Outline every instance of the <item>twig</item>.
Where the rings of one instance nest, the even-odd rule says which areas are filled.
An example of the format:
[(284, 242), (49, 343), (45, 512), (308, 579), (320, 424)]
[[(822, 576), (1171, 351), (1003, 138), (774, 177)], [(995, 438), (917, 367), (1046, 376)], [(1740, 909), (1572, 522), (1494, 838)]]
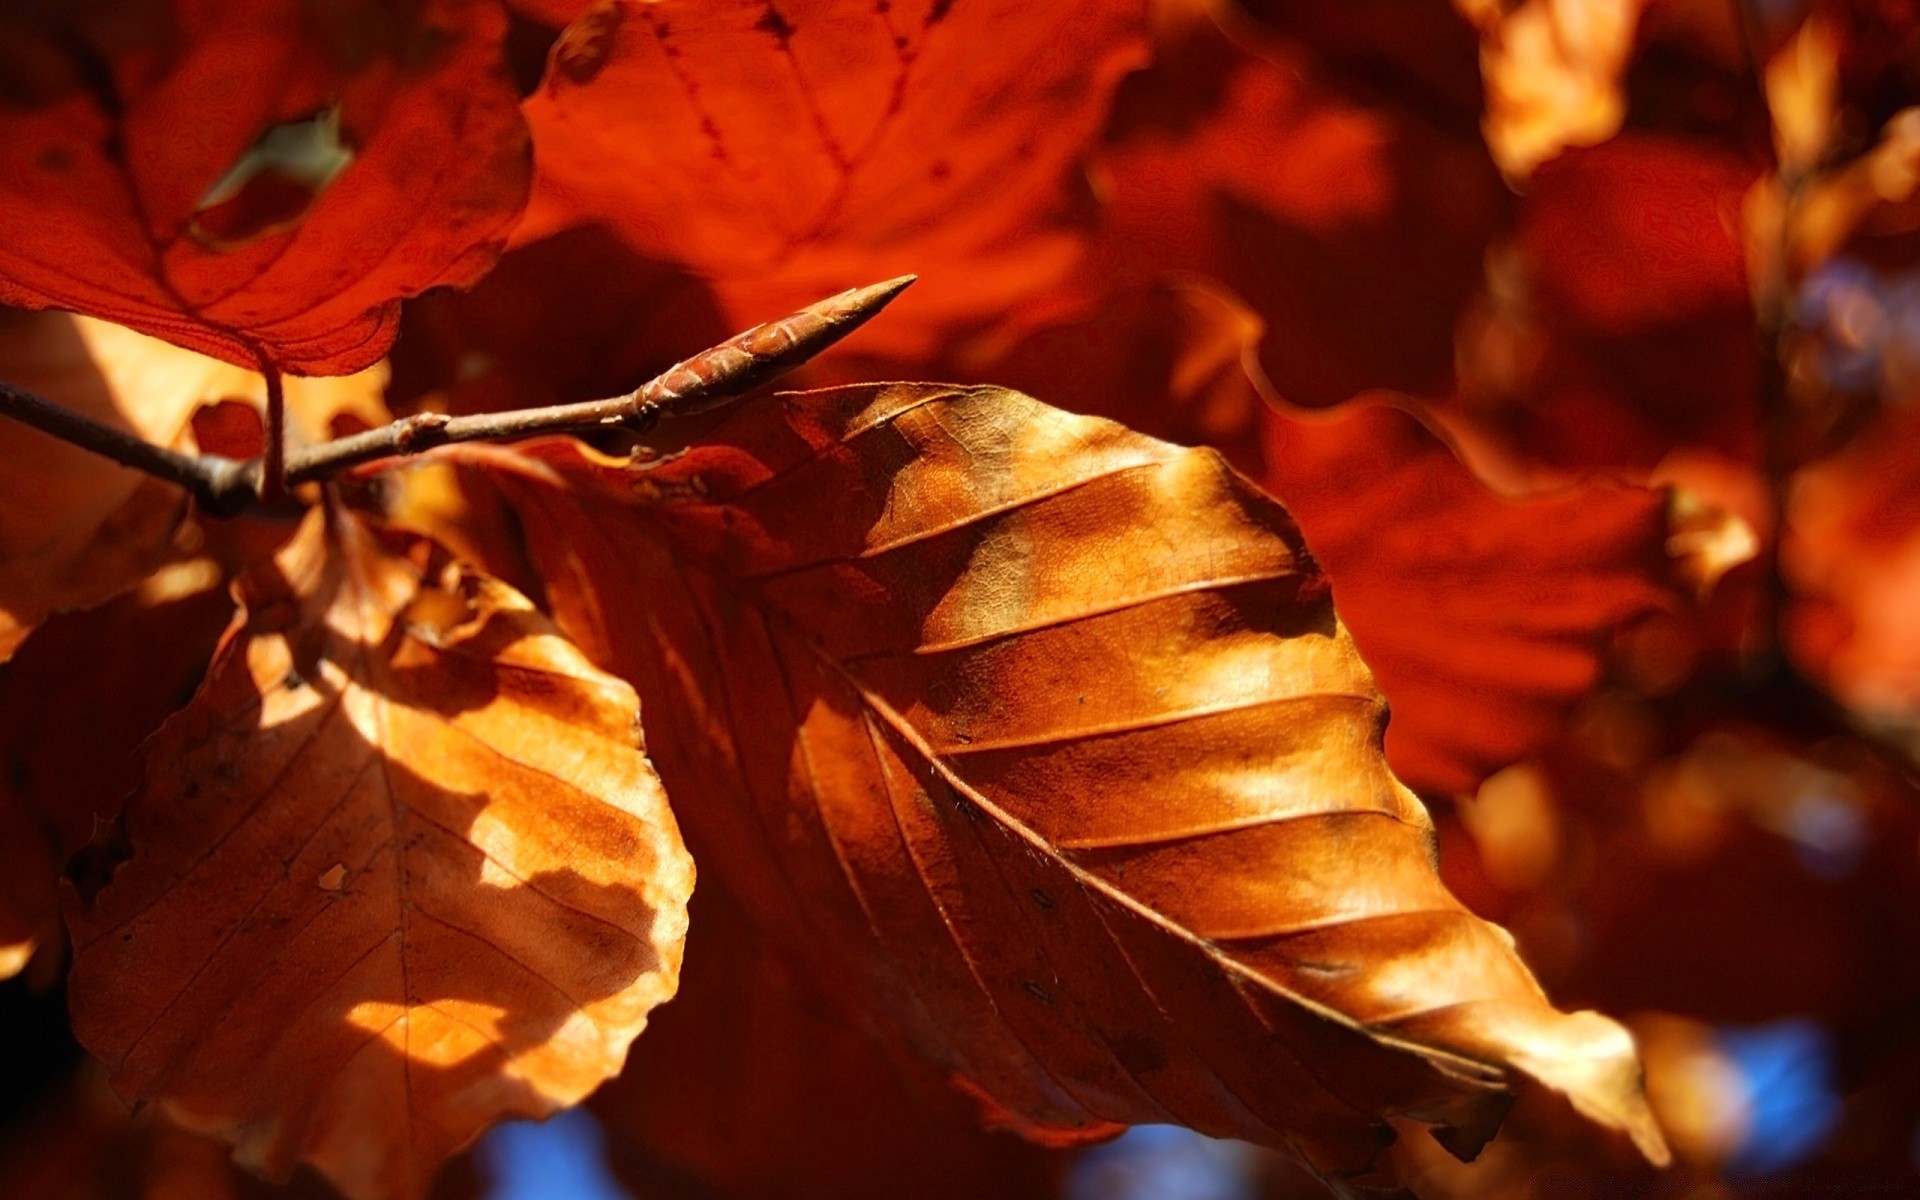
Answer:
[(190, 455), (150, 443), (129, 432), (81, 414), (37, 394), (0, 381), (0, 413), (54, 437), (190, 491), (205, 509), (217, 515), (230, 515), (257, 498), (249, 464), (216, 455)]
[(327, 477), (349, 467), (382, 458), (415, 454), (436, 446), (460, 442), (510, 440), (542, 434), (619, 427), (641, 434), (653, 428), (662, 417), (698, 413), (745, 394), (808, 361), (867, 322), (915, 280), (914, 276), (905, 276), (843, 292), (782, 319), (760, 325), (677, 364), (633, 392), (609, 399), (500, 413), (455, 416), (425, 412), (376, 429), (294, 452), (287, 463), (287, 479), (295, 484)]
[(260, 367), (266, 386), (266, 403), (265, 442), (260, 487), (262, 499), (271, 505), (284, 497), (287, 485), (286, 462), (286, 422), (284, 381), (281, 370), (263, 350), (259, 353)]
[(812, 359), (871, 319), (916, 278), (906, 276), (843, 292), (782, 319), (761, 325), (681, 362), (627, 395), (602, 400), (501, 413), (457, 416), (425, 412), (378, 428), (286, 454), (283, 473), (275, 469), (276, 448), (285, 444), (271, 432), (273, 409), (284, 407), (278, 372), (263, 362), (268, 382), (270, 430), (266, 458), (238, 461), (215, 455), (189, 455), (148, 443), (130, 433), (83, 416), (35, 394), (0, 382), (0, 416), (11, 417), (70, 443), (188, 489), (210, 515), (229, 515), (271, 498), (276, 475), (290, 485), (326, 479), (352, 466), (457, 442), (509, 440), (544, 434), (617, 427), (644, 434), (663, 418), (703, 412), (745, 394)]

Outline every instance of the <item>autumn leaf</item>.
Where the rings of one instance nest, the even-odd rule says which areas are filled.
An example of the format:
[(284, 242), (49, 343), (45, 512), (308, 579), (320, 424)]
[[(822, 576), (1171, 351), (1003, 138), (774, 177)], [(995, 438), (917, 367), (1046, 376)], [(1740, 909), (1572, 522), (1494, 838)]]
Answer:
[[(13, 659), (0, 665), (0, 858), (0, 948), (0, 978), (13, 973), (42, 947), (60, 945), (59, 880), (67, 859), (110, 831), (123, 801), (141, 783), (139, 744), (190, 699), (234, 610), (219, 565), (205, 557), (165, 567), (135, 589), (97, 609), (54, 618), (36, 630)], [(75, 662), (91, 662), (86, 670), (74, 670)]]
[(649, 3), (610, 0), (580, 17), (556, 45), (545, 82), (525, 105), (537, 149), (537, 184), (516, 245), (592, 219), (607, 223), (642, 255), (683, 264), (709, 280), (734, 325), (754, 314), (787, 311), (848, 286), (914, 271), (922, 280), (867, 337), (869, 346), (924, 357), (948, 330), (999, 319), (1071, 267), (1080, 248), (1071, 175), (1097, 130), (1115, 83), (1144, 58), (1144, 0), (1087, 0), (1036, 6), (1007, 0), (958, 5), (942, 0), (873, 4), (834, 0), (739, 0)]
[[(0, 1143), (0, 1192), (10, 1196), (56, 1197), (60, 1200), (338, 1200), (338, 1193), (312, 1174), (303, 1174), (287, 1185), (270, 1184), (233, 1163), (222, 1145), (181, 1129), (150, 1108), (133, 1114), (111, 1090), (100, 1066), (87, 1060), (53, 1086)], [(473, 1200), (485, 1194), (480, 1171), (468, 1160), (458, 1160), (436, 1180), (428, 1200)]]
[(1432, 873), (1428, 816), (1388, 770), (1379, 746), (1385, 709), (1290, 518), (1208, 452), (1179, 449), (997, 389), (885, 384), (789, 395), (749, 408), (682, 455), (626, 466), (557, 440), (523, 454), (468, 452), (509, 482), (560, 623), (599, 661), (640, 684), (664, 775), (679, 796), (693, 847), (782, 945), (1029, 1130), (1099, 1135), (1113, 1122), (1175, 1121), (1284, 1148), (1330, 1176), (1369, 1170), (1397, 1113), (1439, 1124), (1449, 1145), (1470, 1154), (1493, 1130), (1505, 1087), (1521, 1075), (1547, 1081), (1602, 1124), (1631, 1131), (1652, 1156), (1663, 1152), (1638, 1097), (1630, 1039), (1602, 1016), (1553, 1011), (1501, 932), (1459, 907)]
[(1435, 124), (1478, 126), (1484, 104), (1477, 33), (1448, 0), (1354, 0), (1338, 5), (1300, 5), (1281, 0), (1240, 0), (1237, 6), (1304, 48), (1321, 75), (1338, 78), (1355, 91), (1383, 96), (1417, 111)]
[(706, 287), (685, 268), (639, 255), (612, 231), (598, 224), (579, 226), (507, 252), (489, 275), (469, 291), (443, 290), (408, 303), (400, 336), (394, 347), (392, 402), (400, 409), (421, 403), (453, 412), (497, 411), (594, 399), (622, 392), (738, 331), (728, 325)]
[(351, 516), (315, 511), (286, 551), (240, 581), (244, 606), (193, 703), (149, 743), (146, 783), (126, 808), (133, 855), (95, 899), (69, 915), (76, 949), (71, 985), (76, 1034), (107, 1064), (122, 1095), (159, 1100), (176, 1121), (233, 1140), (241, 1161), (283, 1177), (297, 1159), (313, 1164), (356, 1200), (421, 1195), (440, 1161), (504, 1115), (540, 1116), (577, 1101), (618, 1067), (649, 1011), (675, 989), (692, 874), (657, 781), (638, 749), (632, 690), (591, 668), (516, 592), (445, 562), (427, 542), (386, 539)]
[(1630, 619), (1678, 605), (1681, 579), (1669, 556), (1668, 502), (1659, 490), (1592, 482), (1511, 501), (1482, 485), (1446, 444), (1404, 411), (1378, 403), (1319, 420), (1273, 413), (1266, 422), (1266, 485), (1290, 507), (1334, 587), (1343, 617), (1395, 710), (1385, 745), (1396, 773), (1422, 790), (1462, 792), (1546, 742), (1600, 678), (1608, 641)]
[[(94, 606), (125, 590), (183, 549), (186, 499), (181, 492), (19, 424), (0, 421), (0, 450), (10, 467), (0, 478), (0, 662), (11, 656), (36, 625), (52, 613)], [(179, 436), (196, 406), (219, 397), (219, 386), (204, 368), (220, 365), (101, 321), (59, 313), (0, 315), (0, 360), (9, 381), (63, 403), (72, 410), (165, 445)]]
[[(1655, 490), (1595, 481), (1569, 485), (1523, 499), (1504, 498), (1482, 483), (1445, 442), (1378, 392), (1321, 416), (1272, 404), (1257, 364), (1266, 325), (1229, 293), (1185, 279), (1180, 285), (1111, 294), (1090, 319), (1054, 326), (1023, 341), (982, 371), (1074, 409), (1117, 418), (1158, 437), (1212, 445), (1286, 503), (1333, 587), (1345, 621), (1394, 709), (1386, 750), (1395, 773), (1421, 792), (1459, 792), (1540, 746), (1600, 677), (1606, 646), (1624, 623), (1680, 603), (1672, 503)], [(1695, 530), (1707, 534), (1719, 510), (1702, 508)], [(1716, 544), (1695, 542), (1687, 548), (1706, 555)]]
[(1125, 81), (1095, 161), (1103, 200), (1094, 252), (1074, 281), (1088, 302), (1117, 285), (1135, 287), (1173, 275), (1198, 276), (1227, 287), (1266, 323), (1259, 362), (1281, 396), (1314, 407), (1337, 403), (1371, 387), (1444, 392), (1452, 383), (1454, 323), (1481, 280), (1486, 245), (1504, 220), (1508, 199), (1484, 147), (1462, 132), (1431, 123), (1427, 109), (1347, 93), (1321, 74), (1298, 46), (1253, 23), (1226, 4), (1209, 4), (1158, 31), (1155, 65)]
[(1456, 395), (1436, 398), (1436, 413), (1525, 462), (1574, 478), (1596, 469), (1645, 473), (1678, 448), (1705, 449), (1742, 462), (1755, 460), (1760, 370), (1742, 239), (1741, 204), (1759, 169), (1743, 156), (1704, 140), (1628, 131), (1597, 147), (1568, 151), (1533, 174), (1514, 238), (1490, 254), (1483, 290), (1458, 333), (1459, 379)]
[(525, 199), (529, 176), (526, 133), (499, 50), (505, 17), (486, 0), (437, 0), (402, 11), (364, 1), (318, 7), (273, 0), (241, 6), (170, 4), (136, 14), (130, 1), (89, 7), (17, 6), (0, 19), (0, 68), (14, 83), (0, 114), (0, 300), (23, 306), (68, 308), (107, 318), (232, 363), (316, 374), (347, 374), (378, 360), (394, 337), (400, 299), (438, 285), (472, 283), (491, 265)]
[(760, 938), (735, 900), (704, 879), (691, 906), (693, 930), (680, 992), (636, 1042), (624, 1072), (588, 1101), (609, 1135), (609, 1164), (635, 1196), (697, 1196), (704, 1200), (892, 1200), (907, 1195), (919, 1200), (1052, 1200), (1066, 1156), (979, 1128), (973, 1105), (924, 1061), (895, 1061), (865, 1032), (849, 1025), (834, 1006)]

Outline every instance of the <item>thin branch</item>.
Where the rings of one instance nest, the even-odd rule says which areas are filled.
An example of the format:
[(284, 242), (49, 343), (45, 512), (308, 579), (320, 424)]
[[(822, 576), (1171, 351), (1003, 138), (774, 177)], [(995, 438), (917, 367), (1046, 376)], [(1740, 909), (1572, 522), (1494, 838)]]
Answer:
[(280, 501), (285, 495), (287, 485), (286, 460), (286, 414), (284, 380), (279, 368), (263, 350), (260, 354), (260, 367), (266, 386), (265, 446), (260, 488), (262, 499), (270, 504)]
[(378, 459), (415, 454), (437, 446), (460, 442), (513, 440), (538, 435), (617, 427), (644, 434), (663, 418), (708, 411), (802, 365), (867, 322), (916, 279), (903, 276), (882, 283), (852, 289), (816, 303), (788, 317), (760, 325), (676, 365), (629, 394), (608, 399), (509, 412), (458, 416), (424, 412), (377, 429), (293, 452), (287, 462), (287, 479), (294, 484), (326, 478), (347, 468)]
[(253, 504), (274, 501), (276, 476), (287, 486), (326, 479), (350, 467), (458, 442), (510, 440), (538, 435), (617, 427), (644, 434), (663, 418), (704, 412), (737, 398), (807, 362), (870, 320), (916, 278), (906, 276), (840, 293), (780, 320), (761, 325), (681, 362), (629, 394), (610, 399), (493, 414), (457, 416), (425, 412), (375, 429), (284, 455), (284, 395), (279, 372), (262, 358), (268, 388), (269, 436), (266, 458), (242, 462), (215, 455), (189, 455), (151, 444), (130, 433), (72, 411), (48, 399), (0, 382), (0, 416), (10, 417), (77, 446), (189, 490), (210, 515), (232, 515)]
[(220, 516), (237, 512), (257, 497), (248, 464), (216, 455), (190, 455), (150, 443), (129, 432), (86, 416), (36, 394), (0, 381), (0, 414), (35, 428), (61, 440), (190, 491), (205, 509)]

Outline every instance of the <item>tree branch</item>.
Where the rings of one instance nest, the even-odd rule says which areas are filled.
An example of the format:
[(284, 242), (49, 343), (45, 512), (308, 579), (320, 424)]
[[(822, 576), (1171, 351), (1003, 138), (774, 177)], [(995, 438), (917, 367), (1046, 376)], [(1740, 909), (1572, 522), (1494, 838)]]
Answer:
[[(619, 427), (643, 434), (665, 417), (702, 413), (741, 396), (808, 361), (867, 322), (915, 280), (906, 276), (843, 292), (782, 319), (760, 325), (685, 360), (630, 393), (609, 399), (509, 412), (458, 416), (424, 412), (375, 429), (286, 454), (284, 477), (288, 485), (323, 480), (349, 468), (384, 458), (405, 456), (456, 442), (513, 440), (537, 435)], [(189, 455), (151, 444), (128, 432), (74, 412), (45, 398), (0, 382), (0, 413), (63, 440), (187, 489), (211, 515), (230, 515), (263, 500), (274, 472), (259, 458), (242, 462), (214, 455)], [(278, 374), (269, 370), (270, 395)]]
[(917, 277), (903, 276), (882, 283), (852, 289), (816, 303), (786, 318), (757, 326), (677, 364), (633, 392), (609, 399), (509, 412), (458, 416), (424, 412), (379, 428), (294, 452), (287, 460), (287, 481), (295, 484), (328, 477), (348, 467), (383, 458), (415, 454), (434, 447), (458, 442), (510, 440), (545, 434), (620, 427), (639, 434), (652, 429), (662, 418), (708, 411), (802, 365), (870, 320)]
[(0, 381), (0, 413), (54, 437), (188, 490), (204, 508), (217, 515), (229, 515), (243, 508), (258, 496), (249, 464), (215, 455), (190, 455), (151, 443), (125, 430), (85, 416), (37, 394)]

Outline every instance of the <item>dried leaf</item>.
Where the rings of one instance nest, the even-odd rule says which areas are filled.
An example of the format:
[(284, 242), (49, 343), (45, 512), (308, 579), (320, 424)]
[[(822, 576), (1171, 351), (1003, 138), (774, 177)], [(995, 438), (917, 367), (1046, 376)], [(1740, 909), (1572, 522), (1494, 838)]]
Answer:
[(1320, 421), (1273, 415), (1267, 426), (1267, 484), (1292, 510), (1337, 591), (1341, 612), (1395, 710), (1386, 748), (1396, 773), (1423, 790), (1463, 792), (1554, 736), (1567, 713), (1597, 682), (1608, 638), (1625, 621), (1675, 603), (1678, 579), (1669, 562), (1667, 503), (1659, 491), (1597, 482), (1512, 502), (1492, 493), (1416, 419), (1391, 407), (1374, 405)]
[(421, 1195), (441, 1161), (503, 1115), (544, 1115), (579, 1099), (617, 1069), (649, 1011), (675, 988), (692, 874), (656, 779), (636, 746), (632, 691), (594, 669), (513, 591), (442, 561), (424, 541), (387, 545), (352, 517), (315, 513), (286, 550), (239, 585), (245, 604), (195, 701), (149, 743), (147, 782), (126, 809), (133, 856), (92, 904), (69, 915), (77, 951), (71, 985), (76, 1033), (107, 1064), (122, 1095), (158, 1099), (178, 1122), (231, 1139), (242, 1161), (279, 1176), (304, 1159), (357, 1200)]
[(0, 297), (10, 304), (88, 311), (238, 365), (256, 366), (264, 353), (285, 370), (341, 375), (375, 362), (393, 339), (399, 300), (437, 285), (470, 283), (489, 267), (525, 199), (529, 176), (525, 129), (499, 51), (504, 15), (484, 0), (433, 0), (404, 12), (365, 0), (317, 7), (286, 0), (237, 6), (117, 3), (93, 6), (14, 6), (0, 22), (0, 68), (15, 85), (0, 113)]
[(1432, 873), (1427, 814), (1387, 770), (1379, 745), (1385, 710), (1289, 518), (1207, 452), (1182, 450), (997, 389), (885, 384), (794, 395), (745, 410), (684, 455), (626, 468), (559, 440), (518, 471), (519, 506), (558, 617), (593, 655), (643, 686), (663, 770), (683, 796), (694, 846), (783, 945), (1029, 1128), (1096, 1135), (1121, 1122), (1173, 1120), (1286, 1148), (1329, 1175), (1367, 1171), (1387, 1136), (1383, 1115), (1403, 1112), (1442, 1125), (1450, 1146), (1468, 1153), (1489, 1135), (1515, 1074), (1543, 1079), (1596, 1119), (1663, 1153), (1638, 1094), (1630, 1039), (1602, 1016), (1553, 1011), (1501, 932), (1460, 908)]
[(680, 263), (709, 279), (735, 327), (765, 312), (786, 312), (839, 289), (912, 271), (922, 279), (863, 339), (870, 349), (924, 357), (949, 329), (999, 318), (1071, 268), (1079, 246), (1070, 181), (1119, 78), (1143, 59), (1144, 0), (1086, 0), (1040, 5), (1017, 2), (770, 0), (609, 0), (575, 22), (556, 46), (544, 84), (525, 104), (537, 147), (539, 179), (518, 243), (591, 219), (606, 222), (643, 255)]
[[(9, 466), (0, 476), (0, 662), (10, 656), (38, 623), (52, 613), (97, 605), (130, 587), (176, 552), (176, 535), (187, 508), (185, 494), (20, 424), (0, 419), (0, 454)], [(55, 400), (80, 413), (162, 444), (173, 442), (197, 405), (220, 396), (212, 368), (231, 369), (102, 321), (62, 313), (10, 314), (0, 317), (0, 378)]]

